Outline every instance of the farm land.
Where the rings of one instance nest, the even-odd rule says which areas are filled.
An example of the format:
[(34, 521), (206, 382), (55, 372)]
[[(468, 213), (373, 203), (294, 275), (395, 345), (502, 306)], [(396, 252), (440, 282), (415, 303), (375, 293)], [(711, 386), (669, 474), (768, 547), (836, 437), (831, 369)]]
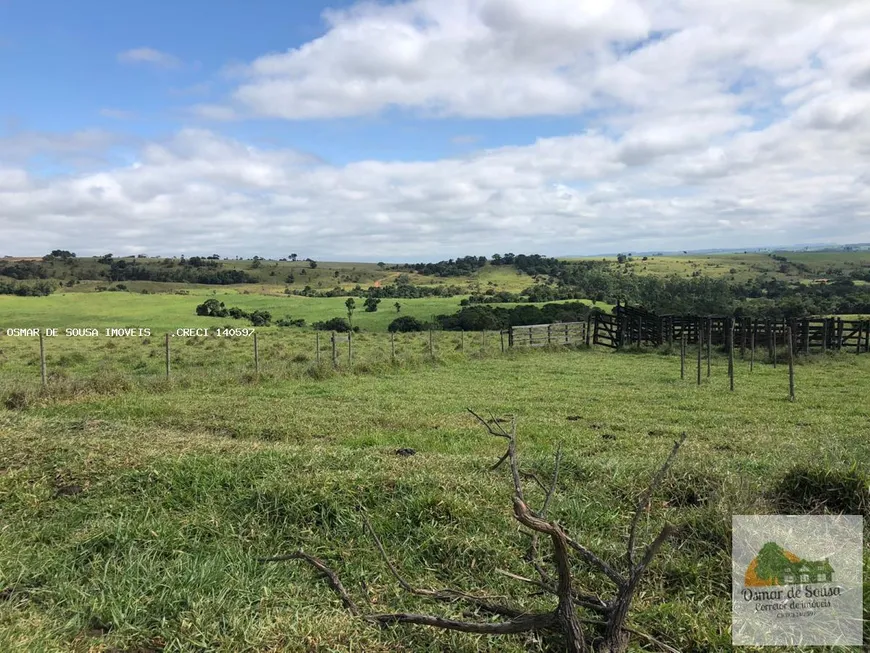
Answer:
[[(265, 564), (257, 559), (303, 549), (329, 563), (358, 604), (370, 612), (411, 612), (487, 622), (495, 620), (460, 603), (437, 603), (401, 590), (365, 527), (365, 515), (400, 573), (417, 587), (454, 589), (498, 598), (526, 610), (552, 610), (554, 598), (506, 575), (537, 577), (526, 557), (530, 538), (512, 517), (510, 473), (490, 468), (505, 451), (466, 410), (516, 418), (521, 467), (548, 480), (561, 444), (560, 475), (547, 512), (597, 555), (619, 567), (635, 503), (677, 439), (687, 439), (642, 516), (639, 539), (647, 543), (668, 522), (676, 529), (649, 567), (631, 611), (632, 650), (662, 650), (653, 639), (681, 651), (730, 651), (730, 520), (732, 513), (868, 513), (870, 356), (841, 353), (797, 359), (797, 400), (789, 403), (787, 370), (737, 359), (735, 392), (728, 392), (727, 357), (716, 351), (710, 378), (680, 380), (679, 357), (669, 350), (612, 352), (580, 346), (501, 351), (498, 333), (435, 331), (433, 352), (427, 332), (394, 335), (395, 361), (386, 327), (397, 313), (426, 319), (458, 310), (463, 296), (384, 300), (376, 313), (355, 312), (352, 363), (343, 344), (334, 370), (328, 332), (321, 333), (321, 363), (317, 364), (313, 329), (258, 327), (261, 373), (253, 374), (251, 338), (177, 337), (172, 340), (172, 377), (164, 378), (163, 333), (180, 327), (233, 326), (233, 320), (196, 316), (195, 306), (211, 296), (233, 306), (313, 321), (344, 316), (344, 298), (285, 295), (286, 279), (221, 288), (128, 281), (126, 292), (95, 291), (106, 282), (83, 282), (45, 297), (0, 297), (0, 327), (151, 327), (151, 338), (47, 338), (48, 390), (41, 389), (37, 340), (0, 336), (0, 649), (4, 651), (446, 651), (559, 651), (559, 641), (538, 635), (486, 636), (402, 624), (379, 629), (350, 614), (319, 573), (299, 560)], [(635, 274), (755, 275), (757, 265), (797, 283), (827, 274), (832, 265), (863, 267), (868, 253), (786, 253), (812, 272), (759, 255), (632, 259)], [(514, 292), (533, 283), (529, 276), (487, 266), (479, 274), (449, 279), (411, 275), (415, 283), (493, 287)], [(350, 286), (386, 281), (398, 273), (370, 264), (318, 264), (317, 270)], [(578, 560), (572, 571), (586, 592), (608, 596), (610, 580)], [(546, 492), (529, 483), (528, 501), (540, 506)]]

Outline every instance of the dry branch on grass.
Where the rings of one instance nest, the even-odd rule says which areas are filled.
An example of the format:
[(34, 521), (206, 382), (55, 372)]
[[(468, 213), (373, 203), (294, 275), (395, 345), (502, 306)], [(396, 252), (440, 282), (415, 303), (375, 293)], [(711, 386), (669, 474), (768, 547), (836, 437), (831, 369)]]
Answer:
[[(496, 622), (459, 621), (430, 615), (404, 613), (364, 614), (348, 594), (337, 574), (321, 560), (302, 551), (260, 560), (266, 562), (301, 559), (323, 574), (346, 608), (354, 615), (378, 625), (413, 624), (476, 634), (502, 635), (532, 632), (561, 635), (569, 653), (621, 653), (627, 650), (631, 636), (635, 635), (665, 651), (674, 653), (675, 649), (650, 636), (627, 627), (626, 621), (637, 587), (651, 562), (673, 530), (671, 526), (666, 525), (638, 557), (637, 532), (641, 517), (650, 508), (652, 495), (659, 486), (685, 439), (685, 433), (674, 445), (669, 455), (636, 505), (629, 531), (623, 568), (619, 571), (577, 541), (558, 523), (545, 517), (557, 485), (561, 460), (561, 445), (557, 450), (552, 479), (547, 486), (535, 475), (521, 471), (518, 462), (515, 418), (509, 419), (509, 430), (501, 425), (507, 421), (493, 417), (488, 421), (469, 409), (470, 413), (484, 426), (490, 435), (507, 440), (507, 451), (491, 469), (495, 470), (508, 461), (513, 487), (513, 517), (532, 533), (528, 558), (538, 574), (538, 580), (499, 570), (502, 574), (555, 597), (558, 603), (552, 611), (531, 612), (497, 602), (495, 598), (478, 596), (452, 589), (438, 590), (415, 588), (400, 575), (366, 516), (362, 513), (365, 526), (391, 574), (406, 592), (438, 601), (465, 603), (478, 611), (503, 618)], [(572, 558), (579, 558), (591, 568), (607, 577), (615, 587), (613, 595), (607, 599), (586, 593), (575, 587)], [(533, 480), (546, 495), (539, 511), (531, 509), (525, 499), (523, 480)], [(542, 536), (550, 540), (555, 566), (553, 572), (546, 570), (539, 549)], [(584, 610), (598, 616), (594, 619), (580, 617)]]

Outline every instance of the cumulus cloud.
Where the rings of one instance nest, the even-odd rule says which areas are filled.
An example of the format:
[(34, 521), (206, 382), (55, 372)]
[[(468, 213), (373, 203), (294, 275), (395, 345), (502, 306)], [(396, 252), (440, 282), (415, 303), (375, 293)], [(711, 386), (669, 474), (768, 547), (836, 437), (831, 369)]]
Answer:
[(181, 62), (178, 58), (171, 54), (148, 47), (141, 47), (125, 51), (118, 54), (118, 61), (125, 63), (144, 63), (153, 65), (164, 68), (174, 68), (179, 66)]
[(811, 130), (793, 123), (747, 133), (723, 146), (678, 154), (662, 152), (645, 166), (624, 162), (627, 141), (594, 132), (541, 140), (530, 146), (495, 148), (459, 158), (422, 162), (359, 161), (338, 168), (295, 151), (258, 149), (207, 130), (185, 129), (166, 142), (144, 144), (133, 164), (96, 173), (35, 181), (21, 169), (0, 169), (0, 233), (15, 237), (16, 251), (36, 254), (60, 243), (82, 251), (192, 253), (212, 251), (280, 256), (300, 247), (314, 257), (422, 258), (523, 249), (557, 254), (738, 244), (742, 246), (824, 239), (870, 239), (870, 189), (865, 151), (870, 142), (845, 131)]
[[(779, 0), (594, 0), (415, 0), (398, 4), (366, 3), (326, 14), (326, 34), (288, 52), (265, 55), (240, 68), (241, 79), (228, 102), (195, 106), (194, 115), (216, 121), (258, 116), (295, 120), (374, 114), (395, 106), (426, 119), (497, 119), (560, 115), (575, 118), (576, 133), (431, 161), (358, 161), (335, 167), (291, 149), (257, 148), (208, 130), (184, 129), (168, 140), (141, 144), (131, 165), (54, 178), (34, 177), (14, 152), (71, 147), (61, 139), (30, 134), (23, 142), (0, 143), (0, 233), (28, 254), (67, 244), (76, 251), (210, 251), (273, 256), (303, 248), (314, 257), (415, 259), (521, 249), (555, 254), (647, 249), (784, 244), (817, 240), (870, 241), (870, 10), (868, 2)], [(458, 122), (454, 133), (463, 134), (469, 125)]]

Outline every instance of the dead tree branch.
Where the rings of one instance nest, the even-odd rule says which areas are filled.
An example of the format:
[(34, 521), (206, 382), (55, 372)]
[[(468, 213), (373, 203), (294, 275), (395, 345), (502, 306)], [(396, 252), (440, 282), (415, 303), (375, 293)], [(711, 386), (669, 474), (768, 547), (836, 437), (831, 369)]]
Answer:
[[(491, 597), (480, 596), (449, 588), (436, 590), (415, 587), (402, 576), (390, 558), (364, 511), (359, 511), (365, 527), (393, 578), (404, 590), (413, 595), (450, 603), (462, 602), (480, 611), (502, 617), (503, 621), (491, 622), (460, 621), (432, 615), (405, 613), (363, 615), (343, 586), (336, 573), (321, 560), (302, 551), (261, 560), (267, 562), (296, 559), (305, 561), (323, 574), (346, 608), (354, 615), (378, 625), (413, 624), (461, 632), (491, 635), (507, 635), (534, 631), (561, 635), (568, 653), (625, 653), (632, 634), (641, 637), (669, 653), (680, 653), (673, 648), (650, 636), (628, 627), (626, 622), (633, 598), (645, 572), (674, 529), (667, 524), (645, 549), (639, 562), (635, 561), (637, 533), (641, 515), (646, 509), (686, 438), (685, 433), (677, 442), (638, 502), (630, 525), (626, 554), (626, 568), (622, 573), (569, 535), (565, 528), (545, 516), (557, 489), (562, 458), (562, 446), (557, 447), (551, 481), (546, 487), (536, 475), (520, 470), (517, 452), (517, 417), (501, 420), (492, 415), (488, 421), (470, 409), (469, 413), (493, 436), (508, 441), (507, 451), (491, 469), (496, 470), (507, 461), (509, 466), (513, 490), (513, 517), (531, 533), (529, 557), (540, 579), (536, 580), (498, 569), (501, 574), (533, 587), (558, 599), (555, 608), (545, 612), (530, 612), (500, 603)], [(615, 594), (610, 600), (581, 592), (574, 584), (572, 553), (595, 571), (604, 575), (617, 586)], [(530, 508), (524, 496), (523, 479), (535, 482), (545, 495), (539, 512)], [(545, 570), (539, 551), (541, 535), (551, 542), (554, 575)], [(602, 619), (581, 618), (583, 608), (597, 613)], [(510, 429), (505, 429), (501, 422), (508, 422)]]

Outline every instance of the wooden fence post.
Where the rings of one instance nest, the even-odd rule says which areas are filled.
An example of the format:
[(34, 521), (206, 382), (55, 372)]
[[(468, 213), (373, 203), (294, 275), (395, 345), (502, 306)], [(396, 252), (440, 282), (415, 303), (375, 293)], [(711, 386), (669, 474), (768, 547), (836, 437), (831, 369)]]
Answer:
[(42, 387), (44, 388), (47, 387), (47, 373), (45, 352), (44, 339), (42, 332), (40, 330), (39, 337), (40, 359), (40, 366)]
[(795, 401), (795, 392), (794, 369), (793, 351), (792, 344), (792, 337), (791, 328), (787, 327), (788, 353), (789, 375), (789, 397), (790, 401)]
[(823, 325), (823, 353), (827, 353), (829, 341), (829, 328), (830, 318), (824, 318)]
[(686, 347), (686, 335), (684, 330), (681, 335), (680, 351), (681, 355), (681, 366), (680, 371), (681, 379), (685, 379)]
[(776, 369), (777, 367), (777, 342), (778, 320), (775, 320), (773, 324), (774, 326), (772, 334), (772, 348), (773, 368)]
[(711, 376), (711, 368), (712, 346), (712, 318), (708, 317), (706, 321), (707, 323), (707, 377), (710, 378)]
[(803, 342), (804, 356), (809, 355), (810, 351), (809, 342), (810, 338), (809, 323), (809, 319), (805, 318), (802, 322), (802, 334)]
[(702, 357), (704, 349), (702, 319), (698, 318), (698, 343), (697, 366), (697, 385), (700, 386), (702, 382)]
[(256, 332), (253, 335), (254, 355), (255, 373), (258, 377), (260, 372), (259, 358), (258, 335)]
[(728, 353), (729, 355), (728, 366), (730, 389), (733, 393), (734, 389), (734, 331), (735, 321), (733, 317), (728, 319)]
[(856, 354), (860, 354), (862, 345), (863, 337), (863, 328), (864, 324), (863, 320), (858, 322), (858, 326), (856, 352)]
[(170, 377), (171, 370), (170, 351), (170, 335), (168, 332), (165, 336), (165, 371), (167, 379)]
[(337, 353), (336, 344), (335, 332), (332, 332), (331, 335), (332, 357), (333, 366), (335, 369), (338, 365)]
[[(587, 327), (585, 337), (585, 344), (587, 347), (590, 346), (591, 338), (591, 331), (590, 326), (593, 321), (593, 317), (591, 313), (587, 317)], [(597, 336), (598, 319), (597, 312), (594, 317), (594, 327), (595, 333)]]
[(755, 351), (755, 347), (757, 324), (757, 320), (751, 319), (750, 347), (750, 372), (752, 372), (754, 368)]
[(321, 362), (320, 339), (319, 330), (315, 331), (316, 337), (316, 364), (319, 366)]

